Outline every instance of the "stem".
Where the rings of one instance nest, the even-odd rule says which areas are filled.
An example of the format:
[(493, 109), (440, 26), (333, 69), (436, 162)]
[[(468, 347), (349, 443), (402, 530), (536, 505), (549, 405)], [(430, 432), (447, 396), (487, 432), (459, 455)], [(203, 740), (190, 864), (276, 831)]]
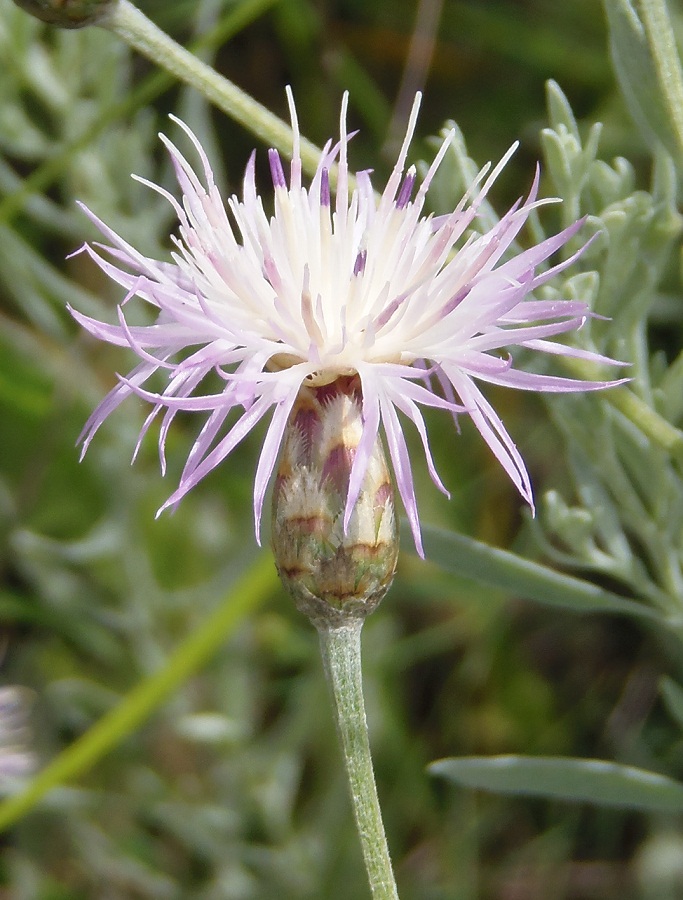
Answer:
[(356, 823), (373, 898), (377, 900), (399, 900), (390, 859), (375, 782), (370, 749), (362, 686), (361, 661), (361, 634), (363, 619), (349, 619), (347, 624), (334, 627), (321, 622), (317, 623), (324, 668), (332, 695), (336, 724), (342, 747)]
[(641, 429), (652, 441), (671, 455), (679, 464), (683, 462), (683, 432), (669, 422), (628, 388), (623, 388), (608, 392), (604, 397), (615, 408)]
[(665, 0), (641, 0), (640, 6), (642, 18), (648, 42), (653, 58), (661, 91), (667, 105), (682, 157), (683, 157), (683, 74), (670, 18)]
[[(603, 398), (631, 421), (656, 444), (670, 454), (679, 465), (683, 466), (683, 431), (673, 425), (644, 401), (629, 387), (623, 386), (606, 391)], [(604, 370), (583, 360), (566, 357), (562, 359), (562, 365), (576, 376), (589, 380), (600, 380), (604, 375)]]
[(21, 792), (0, 803), (0, 832), (31, 810), (48, 791), (82, 774), (134, 730), (177, 688), (224, 644), (230, 635), (253, 610), (264, 601), (278, 584), (270, 556), (261, 554), (255, 564), (233, 585), (229, 595), (174, 652), (164, 667), (139, 683), (116, 706), (44, 768)]
[[(116, 34), (132, 47), (182, 81), (194, 87), (226, 114), (245, 127), (266, 143), (291, 157), (293, 139), (292, 129), (280, 119), (231, 82), (195, 56), (163, 32), (128, 0), (119, 0), (98, 24)], [(314, 145), (302, 137), (300, 141), (300, 154), (303, 168), (309, 175), (314, 173), (322, 152)]]

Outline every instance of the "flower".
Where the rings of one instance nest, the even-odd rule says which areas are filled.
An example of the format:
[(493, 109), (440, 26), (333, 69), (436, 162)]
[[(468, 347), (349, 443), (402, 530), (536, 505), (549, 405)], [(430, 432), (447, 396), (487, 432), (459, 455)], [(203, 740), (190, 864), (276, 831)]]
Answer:
[[(348, 165), (347, 94), (342, 103), (339, 142), (327, 142), (309, 187), (303, 185), (299, 130), (292, 95), (288, 93), (294, 135), (289, 183), (277, 151), (269, 151), (275, 210), (268, 216), (255, 187), (255, 153), (247, 164), (241, 199), (232, 195), (225, 210), (206, 154), (188, 127), (174, 118), (193, 143), (203, 168), (203, 182), (177, 148), (163, 135), (182, 194), (182, 204), (161, 187), (137, 178), (170, 201), (181, 224), (170, 263), (145, 257), (84, 206), (85, 211), (111, 244), (82, 247), (128, 294), (118, 309), (118, 324), (107, 324), (72, 310), (74, 317), (96, 338), (132, 349), (140, 359), (137, 367), (119, 381), (90, 417), (81, 436), (84, 452), (101, 424), (125, 398), (136, 394), (153, 404), (135, 449), (158, 414), (163, 412), (159, 440), (161, 467), (165, 471), (164, 440), (178, 410), (208, 414), (187, 458), (178, 487), (158, 512), (174, 505), (221, 462), (264, 416), (272, 413), (256, 469), (253, 502), (257, 539), (263, 502), (289, 417), (302, 386), (321, 386), (350, 375), (359, 379), (362, 399), (362, 429), (350, 471), (344, 514), (346, 529), (382, 426), (395, 478), (419, 553), (423, 553), (410, 459), (398, 412), (415, 424), (433, 482), (447, 494), (434, 466), (421, 407), (433, 407), (469, 416), (525, 500), (533, 505), (532, 487), (524, 461), (503, 423), (476, 383), (480, 381), (531, 391), (582, 391), (604, 388), (622, 382), (592, 382), (520, 371), (502, 350), (513, 346), (617, 365), (603, 356), (547, 339), (580, 327), (592, 313), (584, 302), (534, 300), (531, 292), (573, 263), (578, 253), (540, 272), (539, 268), (580, 230), (582, 221), (509, 258), (503, 259), (531, 213), (537, 207), (538, 171), (527, 199), (518, 201), (487, 233), (466, 235), (483, 201), (516, 146), (489, 172), (486, 166), (453, 212), (437, 217), (422, 215), (426, 193), (453, 137), (448, 135), (418, 188), (416, 168), (405, 164), (421, 98), (417, 95), (396, 165), (381, 196), (374, 193), (369, 172), (358, 172), (352, 183)], [(154, 325), (129, 325), (123, 305), (136, 296), (159, 311)], [(215, 372), (225, 384), (217, 393), (201, 393), (202, 382)], [(144, 387), (152, 375), (165, 369), (168, 381), (160, 393)], [(336, 196), (330, 189), (336, 172)]]

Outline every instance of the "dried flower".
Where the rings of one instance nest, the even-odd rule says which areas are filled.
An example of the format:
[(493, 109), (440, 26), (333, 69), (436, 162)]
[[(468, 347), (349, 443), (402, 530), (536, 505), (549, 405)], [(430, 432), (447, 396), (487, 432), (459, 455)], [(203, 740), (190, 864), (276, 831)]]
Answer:
[[(489, 175), (486, 167), (452, 214), (436, 217), (422, 215), (425, 195), (453, 137), (447, 137), (418, 189), (416, 169), (405, 165), (421, 99), (417, 96), (399, 157), (381, 197), (374, 194), (369, 173), (360, 171), (351, 185), (347, 158), (346, 95), (342, 105), (340, 142), (327, 144), (309, 187), (303, 186), (298, 124), (290, 91), (289, 100), (295, 141), (288, 185), (278, 152), (270, 150), (275, 212), (268, 216), (256, 191), (254, 154), (246, 168), (242, 198), (230, 197), (227, 212), (216, 188), (209, 162), (196, 137), (180, 122), (196, 149), (203, 167), (204, 185), (176, 147), (164, 137), (183, 196), (182, 205), (160, 187), (138, 178), (171, 202), (181, 224), (172, 263), (146, 258), (89, 211), (85, 210), (110, 243), (107, 259), (90, 244), (84, 248), (106, 274), (127, 290), (114, 325), (71, 312), (95, 338), (133, 349), (141, 361), (117, 384), (91, 416), (81, 436), (84, 452), (100, 425), (127, 396), (138, 395), (153, 404), (135, 451), (154, 418), (163, 411), (159, 442), (162, 472), (166, 434), (180, 409), (208, 414), (188, 457), (178, 487), (161, 509), (174, 505), (228, 455), (263, 417), (272, 412), (255, 475), (254, 504), (257, 538), (264, 498), (288, 421), (303, 385), (313, 389), (347, 377), (357, 379), (362, 422), (347, 480), (342, 527), (347, 531), (370, 465), (382, 424), (396, 481), (418, 549), (423, 552), (411, 467), (399, 411), (416, 426), (434, 484), (447, 493), (434, 468), (421, 407), (434, 407), (469, 416), (526, 501), (532, 505), (532, 488), (523, 459), (496, 412), (478, 389), (476, 380), (532, 391), (564, 392), (600, 389), (620, 382), (590, 382), (520, 371), (502, 349), (514, 346), (611, 364), (615, 361), (547, 339), (579, 327), (591, 313), (584, 302), (530, 300), (532, 291), (572, 264), (578, 253), (540, 272), (536, 271), (580, 230), (582, 221), (508, 259), (502, 260), (533, 209), (537, 207), (538, 172), (527, 199), (518, 201), (487, 234), (466, 236), (483, 200), (514, 150), (514, 146)], [(128, 325), (122, 305), (137, 296), (159, 311), (153, 325)], [(144, 387), (154, 373), (166, 370), (169, 380), (160, 394)], [(203, 381), (214, 372), (225, 384), (214, 394), (200, 394)], [(336, 163), (336, 195), (333, 200), (329, 181)], [(229, 414), (241, 409), (235, 421), (227, 425)]]

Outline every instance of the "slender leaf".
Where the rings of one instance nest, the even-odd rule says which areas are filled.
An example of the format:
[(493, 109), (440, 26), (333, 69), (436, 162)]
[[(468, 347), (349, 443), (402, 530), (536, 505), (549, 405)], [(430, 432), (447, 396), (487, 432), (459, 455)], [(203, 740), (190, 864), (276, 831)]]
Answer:
[(568, 801), (652, 811), (683, 812), (683, 784), (665, 776), (638, 768), (601, 760), (554, 757), (497, 756), (493, 757), (467, 757), (438, 760), (428, 767), (431, 774), (444, 777), (463, 786), (492, 792), (561, 799)]
[(668, 109), (661, 92), (654, 63), (647, 40), (644, 27), (631, 0), (604, 0), (610, 36), (610, 49), (615, 72), (623, 95), (633, 118), (649, 142), (660, 141), (674, 158), (679, 158), (679, 146)]
[(675, 681), (671, 678), (665, 677), (661, 680), (660, 687), (660, 691), (665, 705), (672, 718), (675, 719), (678, 725), (683, 729), (683, 688)]
[(445, 570), (490, 586), (500, 588), (511, 594), (542, 603), (583, 613), (596, 612), (630, 615), (664, 624), (663, 618), (650, 607), (601, 588), (587, 581), (558, 572), (548, 567), (522, 558), (510, 552), (492, 547), (469, 537), (435, 528), (425, 527), (423, 531), (424, 545), (427, 558)]

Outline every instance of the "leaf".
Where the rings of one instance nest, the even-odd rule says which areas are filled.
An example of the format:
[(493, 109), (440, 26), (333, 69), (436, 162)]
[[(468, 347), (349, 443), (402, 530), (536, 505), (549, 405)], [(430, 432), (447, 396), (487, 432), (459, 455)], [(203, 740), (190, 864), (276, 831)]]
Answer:
[(449, 758), (436, 761), (427, 768), (431, 774), (444, 777), (463, 786), (499, 793), (521, 795), (651, 811), (683, 812), (683, 784), (660, 774), (629, 766), (601, 760), (564, 757), (531, 757), (511, 756)]
[(546, 84), (546, 99), (550, 124), (553, 131), (557, 132), (563, 127), (579, 144), (580, 138), (579, 131), (573, 111), (565, 95), (556, 81), (550, 79)]
[(423, 534), (426, 558), (445, 570), (487, 585), (503, 589), (508, 593), (552, 606), (565, 608), (580, 613), (595, 612), (631, 615), (664, 625), (664, 620), (656, 611), (645, 605), (601, 588), (587, 581), (561, 573), (540, 564), (529, 561), (507, 551), (492, 547), (469, 537), (436, 528), (424, 527)]
[(669, 677), (663, 677), (660, 683), (660, 691), (665, 705), (672, 718), (675, 719), (678, 725), (683, 729), (683, 688), (679, 684)]
[(631, 0), (604, 0), (609, 30), (611, 53), (615, 72), (623, 95), (633, 118), (650, 144), (660, 141), (675, 160), (680, 156), (679, 146), (667, 106), (662, 95), (644, 27)]

